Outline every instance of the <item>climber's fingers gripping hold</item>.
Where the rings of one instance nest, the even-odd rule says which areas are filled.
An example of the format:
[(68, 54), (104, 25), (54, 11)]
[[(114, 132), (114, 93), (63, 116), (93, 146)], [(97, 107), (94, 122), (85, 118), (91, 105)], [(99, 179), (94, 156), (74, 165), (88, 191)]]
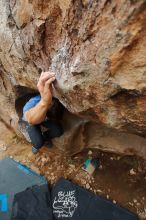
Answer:
[(49, 89), (50, 89), (50, 86), (55, 79), (55, 76), (52, 76), (52, 77), (48, 79), (45, 83), (45, 87)]
[(43, 103), (44, 103), (48, 105), (52, 102), (52, 87), (51, 85), (52, 83), (55, 79), (55, 73), (51, 72), (45, 72), (41, 74), (38, 84), (38, 89), (41, 95), (41, 96)]
[(45, 84), (48, 80), (53, 78), (54, 76), (55, 78), (55, 73), (51, 72), (42, 72), (42, 73), (38, 81), (38, 82), (37, 86), (40, 93), (43, 91)]

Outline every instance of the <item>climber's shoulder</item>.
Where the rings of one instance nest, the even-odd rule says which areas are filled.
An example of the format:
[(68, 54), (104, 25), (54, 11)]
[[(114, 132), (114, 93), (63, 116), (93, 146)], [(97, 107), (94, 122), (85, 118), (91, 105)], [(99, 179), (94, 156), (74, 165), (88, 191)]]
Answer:
[(37, 103), (41, 100), (41, 96), (39, 95), (37, 95), (33, 97), (27, 101), (23, 108), (23, 114), (29, 110), (30, 109), (36, 106)]

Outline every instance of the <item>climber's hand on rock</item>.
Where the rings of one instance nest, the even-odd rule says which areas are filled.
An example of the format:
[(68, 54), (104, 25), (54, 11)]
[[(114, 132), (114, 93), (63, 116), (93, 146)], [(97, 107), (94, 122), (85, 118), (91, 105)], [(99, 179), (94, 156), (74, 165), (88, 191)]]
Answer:
[(52, 99), (52, 85), (51, 85), (52, 83), (55, 79), (55, 73), (51, 72), (42, 72), (42, 73), (39, 79), (37, 86), (41, 96), (43, 104), (49, 105), (50, 103), (51, 105)]

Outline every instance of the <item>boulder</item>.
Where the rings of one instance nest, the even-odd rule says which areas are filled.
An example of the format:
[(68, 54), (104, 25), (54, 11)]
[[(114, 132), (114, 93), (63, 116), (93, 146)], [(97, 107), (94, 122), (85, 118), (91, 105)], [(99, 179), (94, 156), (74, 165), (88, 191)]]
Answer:
[[(0, 25), (0, 118), (9, 126), (15, 130), (18, 135), (21, 135), (20, 128), (18, 125), (22, 103), (23, 98), (37, 91), (36, 85), (41, 71), (49, 70), (56, 72), (56, 81), (54, 84), (54, 94), (69, 112), (77, 117), (80, 123), (74, 122), (70, 136), (83, 132), (84, 137), (87, 141), (84, 147), (78, 146), (80, 150), (90, 145), (87, 140), (92, 129), (88, 124), (97, 125), (99, 133), (104, 130), (110, 133), (114, 141), (119, 133), (121, 139), (130, 138), (134, 140), (132, 135), (139, 135), (134, 137), (138, 138), (137, 150), (131, 142), (123, 147), (116, 147), (115, 142), (112, 145), (106, 144), (106, 147), (94, 139), (94, 144), (98, 146), (102, 149), (128, 154), (132, 152), (139, 155), (146, 154), (145, 139), (139, 136), (145, 137), (146, 129), (146, 63), (145, 59), (146, 55), (146, 31), (145, 27), (146, 11), (146, 4), (145, 0), (136, 1), (134, 0), (111, 1), (105, 0), (98, 1), (94, 0), (46, 0), (42, 1), (38, 0), (0, 0), (0, 7), (1, 20)], [(141, 141), (143, 142), (142, 147), (138, 147)], [(67, 137), (69, 146), (73, 146), (69, 141)]]

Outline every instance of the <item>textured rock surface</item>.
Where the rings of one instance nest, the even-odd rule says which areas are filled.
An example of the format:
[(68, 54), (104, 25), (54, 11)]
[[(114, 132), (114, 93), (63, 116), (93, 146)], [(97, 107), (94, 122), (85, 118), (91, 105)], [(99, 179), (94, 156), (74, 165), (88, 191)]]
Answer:
[[(16, 105), (18, 109), (20, 97), (29, 93), (34, 92), (36, 88), (36, 83), (41, 70), (51, 70), (56, 72), (57, 80), (55, 84), (55, 94), (69, 111), (75, 114), (80, 115), (83, 119), (77, 133), (84, 132), (84, 123), (88, 120), (95, 122), (104, 130), (111, 128), (126, 132), (145, 136), (146, 130), (146, 31), (145, 27), (146, 11), (146, 4), (145, 0), (124, 0), (118, 1), (114, 0), (110, 1), (104, 0), (99, 1), (91, 0), (46, 0), (42, 1), (36, 0), (1, 0), (0, 3), (0, 99), (0, 117), (18, 133), (19, 131), (17, 124), (18, 120), (18, 115), (16, 111)], [(133, 148), (131, 143), (130, 150), (121, 150), (121, 147), (108, 146), (108, 150), (130, 153)], [(142, 147), (138, 147), (133, 153), (140, 152), (139, 155), (146, 155), (146, 147), (142, 145)], [(86, 133), (83, 137), (89, 145)], [(79, 138), (79, 149), (81, 145), (82, 138)], [(78, 127), (74, 122), (74, 130)], [(116, 134), (115, 130), (110, 131)]]

